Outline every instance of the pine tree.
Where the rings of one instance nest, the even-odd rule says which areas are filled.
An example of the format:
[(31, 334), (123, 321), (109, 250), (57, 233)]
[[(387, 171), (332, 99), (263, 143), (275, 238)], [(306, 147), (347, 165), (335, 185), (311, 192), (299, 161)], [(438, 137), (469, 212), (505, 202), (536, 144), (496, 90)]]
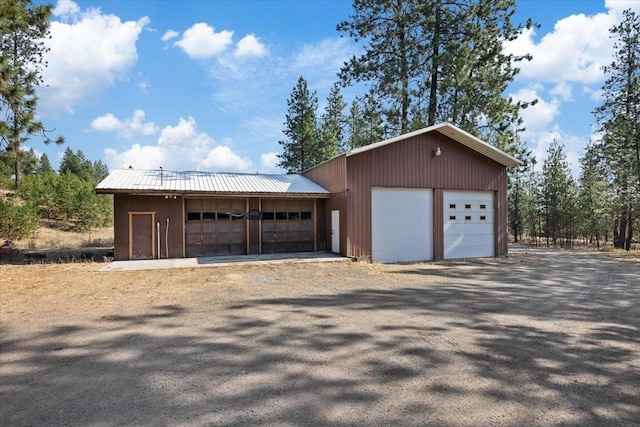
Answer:
[(49, 159), (47, 155), (43, 153), (39, 160), (37, 171), (38, 174), (46, 174), (55, 173)]
[(543, 164), (542, 181), (542, 196), (544, 220), (544, 230), (548, 247), (550, 238), (554, 247), (558, 245), (558, 239), (563, 238), (568, 241), (570, 246), (574, 235), (573, 231), (576, 227), (575, 220), (576, 188), (566, 158), (563, 146), (554, 140), (550, 145), (547, 151), (547, 156)]
[(377, 142), (381, 141), (385, 138), (386, 130), (383, 119), (380, 114), (380, 105), (372, 94), (370, 93), (364, 96), (356, 96), (351, 106), (350, 113), (347, 119), (347, 127), (348, 137), (345, 145), (344, 150), (351, 150)]
[(317, 99), (316, 92), (310, 92), (306, 81), (301, 75), (287, 102), (288, 110), (286, 117), (284, 133), (287, 138), (278, 142), (283, 148), (283, 153), (279, 155), (280, 161), (277, 166), (284, 168), (289, 173), (299, 173), (321, 162), (323, 157), (317, 122)]
[(521, 186), (520, 206), (522, 221), (522, 231), (523, 235), (527, 235), (534, 240), (536, 246), (540, 245), (540, 238), (542, 234), (543, 226), (542, 220), (543, 216), (543, 201), (541, 187), (542, 177), (540, 173), (529, 170), (521, 181), (522, 187)]
[(640, 213), (640, 18), (630, 9), (623, 12), (623, 21), (609, 30), (614, 41), (615, 52), (613, 62), (603, 68), (607, 78), (603, 86), (603, 104), (594, 111), (602, 133), (601, 149), (607, 164), (612, 173), (612, 183), (614, 187), (617, 217), (614, 228), (614, 246), (620, 248), (630, 249), (633, 238), (634, 224)]
[(610, 221), (610, 214), (611, 206), (609, 200), (609, 187), (605, 175), (605, 167), (603, 164), (598, 146), (590, 142), (585, 149), (585, 155), (580, 159), (581, 166), (579, 201), (580, 222), (582, 235), (590, 242), (595, 239), (597, 249), (600, 249), (600, 243), (606, 236)]
[[(21, 176), (22, 145), (32, 136), (40, 134), (46, 144), (53, 142), (42, 122), (36, 119), (37, 96), (36, 89), (42, 82), (41, 73), (46, 64), (42, 58), (47, 49), (43, 43), (48, 35), (51, 5), (34, 6), (30, 0), (4, 0), (0, 6), (0, 145), (10, 155), (14, 168), (14, 180), (16, 189)], [(65, 142), (61, 136), (54, 140), (58, 144)]]
[(344, 135), (345, 119), (344, 111), (346, 104), (340, 90), (340, 86), (336, 83), (333, 87), (327, 99), (327, 105), (325, 109), (325, 114), (321, 117), (320, 130), (320, 135), (322, 155), (321, 162), (335, 156), (339, 153), (344, 144)]
[(368, 83), (383, 107), (382, 111), (391, 132), (395, 135), (442, 121), (448, 121), (491, 142), (510, 129), (520, 132), (519, 110), (529, 104), (517, 103), (503, 97), (503, 92), (519, 71), (512, 64), (529, 56), (517, 57), (503, 53), (503, 40), (514, 40), (522, 31), (522, 26), (514, 27), (511, 21), (515, 8), (515, 0), (505, 0), (497, 2), (466, 0), (456, 2), (409, 0), (394, 0), (382, 2), (375, 0), (355, 0), (353, 16), (338, 25), (338, 30), (345, 32), (357, 40), (365, 41), (364, 54), (350, 59), (342, 68), (339, 76), (345, 85), (354, 81)]

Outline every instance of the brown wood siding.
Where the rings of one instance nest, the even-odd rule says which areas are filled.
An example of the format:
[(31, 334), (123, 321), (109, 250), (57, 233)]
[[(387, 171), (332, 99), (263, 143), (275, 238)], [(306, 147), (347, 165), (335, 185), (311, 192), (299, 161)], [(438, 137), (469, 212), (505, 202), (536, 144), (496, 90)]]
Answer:
[(316, 251), (323, 251), (327, 250), (327, 209), (328, 199), (318, 199), (316, 202)]
[(342, 255), (347, 255), (348, 229), (347, 220), (349, 216), (347, 205), (347, 160), (346, 153), (319, 165), (302, 173), (302, 175), (320, 185), (332, 193), (325, 206), (318, 205), (318, 209), (322, 209), (322, 213), (318, 215), (318, 219), (323, 224), (318, 223), (318, 231), (323, 230), (324, 249), (319, 246), (319, 250), (334, 250), (330, 248), (331, 240), (331, 210), (340, 210), (340, 249), (338, 252)]
[(260, 235), (261, 231), (259, 215), (260, 209), (260, 198), (250, 198), (248, 202), (248, 212), (252, 213), (256, 219), (247, 218), (248, 222), (248, 254), (261, 254), (261, 244)]
[[(497, 255), (503, 255), (507, 252), (506, 205), (506, 167), (437, 132), (433, 132), (347, 157), (348, 219), (349, 238), (346, 255), (358, 257), (371, 256), (371, 187), (434, 188), (434, 259), (441, 259), (444, 252), (442, 232), (442, 189), (495, 191), (496, 201)], [(442, 156), (435, 156), (435, 151), (440, 146)]]
[[(129, 260), (129, 212), (155, 212), (155, 221), (160, 223), (160, 254), (162, 258), (166, 258), (166, 239), (167, 219), (169, 219), (169, 242), (168, 249), (170, 258), (183, 257), (183, 227), (182, 200), (162, 197), (125, 195), (115, 194), (114, 199), (114, 260)], [(157, 233), (156, 223), (153, 231)]]

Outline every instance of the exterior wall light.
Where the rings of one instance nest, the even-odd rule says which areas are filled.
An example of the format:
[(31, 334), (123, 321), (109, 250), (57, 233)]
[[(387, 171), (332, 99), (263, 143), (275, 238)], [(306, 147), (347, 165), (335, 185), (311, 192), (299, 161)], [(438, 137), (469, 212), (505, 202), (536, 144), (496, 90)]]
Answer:
[(437, 147), (435, 151), (435, 156), (441, 156), (442, 152), (440, 147)]

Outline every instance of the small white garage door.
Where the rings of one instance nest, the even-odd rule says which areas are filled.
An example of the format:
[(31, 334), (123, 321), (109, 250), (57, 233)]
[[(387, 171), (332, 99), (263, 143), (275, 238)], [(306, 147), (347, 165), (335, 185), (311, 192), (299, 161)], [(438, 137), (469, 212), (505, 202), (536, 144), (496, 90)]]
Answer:
[(494, 235), (494, 197), (493, 192), (445, 191), (443, 195), (444, 223), (444, 259), (487, 257), (495, 256)]
[(433, 259), (433, 232), (432, 219), (433, 215), (432, 190), (428, 189), (384, 188), (372, 188), (372, 262), (401, 262), (429, 260)]

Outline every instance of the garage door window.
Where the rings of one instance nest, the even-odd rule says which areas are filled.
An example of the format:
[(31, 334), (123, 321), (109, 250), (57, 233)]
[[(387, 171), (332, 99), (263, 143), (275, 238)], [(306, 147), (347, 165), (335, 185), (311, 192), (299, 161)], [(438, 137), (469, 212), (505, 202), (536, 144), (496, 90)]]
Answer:
[(303, 221), (312, 220), (312, 212), (307, 211), (297, 212), (268, 212), (262, 211), (262, 220), (292, 220), (296, 221), (301, 220)]
[[(443, 191), (443, 214), (445, 221), (443, 232), (444, 254), (445, 259), (493, 256), (495, 252), (494, 204), (493, 203), (494, 193), (489, 191), (451, 191)], [(456, 210), (451, 206), (459, 206), (463, 212)]]
[(185, 231), (186, 247), (186, 256), (194, 256), (238, 255), (246, 253), (246, 225), (244, 220), (246, 204), (245, 199), (187, 199), (186, 204), (186, 227)]

